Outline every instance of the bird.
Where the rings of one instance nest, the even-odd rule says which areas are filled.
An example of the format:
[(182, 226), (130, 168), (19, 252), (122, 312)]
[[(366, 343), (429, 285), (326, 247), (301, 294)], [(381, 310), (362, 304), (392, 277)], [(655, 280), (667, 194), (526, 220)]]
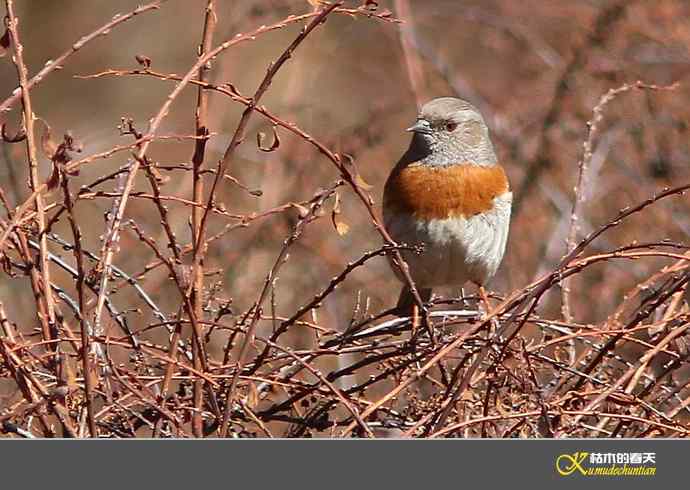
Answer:
[[(480, 112), (470, 102), (454, 97), (439, 97), (423, 105), (414, 124), (406, 130), (412, 133), (409, 147), (393, 168), (385, 183), (382, 202), (383, 223), (387, 232), (396, 243), (420, 247), (422, 251), (402, 250), (401, 255), (408, 266), (409, 274), (423, 302), (427, 303), (431, 298), (433, 288), (451, 286), (461, 287), (470, 280), (480, 288), (480, 294), (485, 294), (483, 287), (497, 271), (505, 253), (510, 224), (512, 196), (507, 175), (498, 161), (487, 126)], [(408, 282), (393, 259), (389, 258), (394, 273), (403, 284), (396, 309), (401, 312), (409, 311), (416, 304)]]

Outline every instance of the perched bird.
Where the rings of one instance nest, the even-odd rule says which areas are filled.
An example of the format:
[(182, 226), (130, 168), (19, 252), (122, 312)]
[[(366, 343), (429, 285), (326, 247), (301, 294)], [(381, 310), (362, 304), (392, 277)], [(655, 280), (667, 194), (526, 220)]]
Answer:
[[(413, 133), (410, 146), (390, 173), (384, 188), (383, 213), (385, 227), (395, 242), (423, 246), (421, 255), (408, 250), (402, 254), (409, 267), (410, 274), (424, 302), (430, 299), (433, 287), (448, 286), (461, 286), (469, 280), (481, 287), (496, 273), (505, 251), (509, 228), (512, 198), (506, 174), (497, 160), (486, 124), (477, 109), (469, 103), (458, 98), (444, 97), (432, 100), (423, 106), (414, 125), (407, 130)], [(415, 303), (408, 286), (404, 285), (398, 301), (398, 310), (408, 309)], [(393, 265), (393, 270), (401, 281), (405, 282), (397, 267)]]

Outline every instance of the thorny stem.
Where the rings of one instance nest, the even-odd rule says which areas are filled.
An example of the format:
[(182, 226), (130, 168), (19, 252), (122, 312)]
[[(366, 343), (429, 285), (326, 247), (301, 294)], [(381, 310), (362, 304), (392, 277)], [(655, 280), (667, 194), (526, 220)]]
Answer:
[[(607, 93), (602, 96), (594, 108), (592, 117), (587, 123), (587, 137), (583, 144), (583, 153), (578, 165), (578, 173), (574, 193), (574, 199), (566, 244), (566, 252), (570, 251), (575, 245), (579, 229), (578, 218), (585, 201), (587, 182), (587, 172), (593, 153), (594, 140), (598, 130), (599, 124), (602, 120), (606, 106), (620, 95), (633, 89), (658, 91), (663, 90), (673, 90), (679, 87), (677, 83), (666, 86), (653, 85), (638, 81), (634, 83), (627, 83), (617, 88), (610, 89)], [(562, 315), (566, 322), (572, 322), (570, 298), (570, 281), (565, 279), (562, 283)]]
[(98, 437), (94, 412), (94, 379), (97, 375), (97, 371), (94, 367), (94, 359), (92, 358), (90, 333), (85, 320), (85, 306), (84, 283), (85, 279), (84, 256), (82, 248), (82, 237), (69, 188), (69, 179), (67, 175), (63, 175), (61, 180), (65, 203), (68, 213), (68, 217), (74, 240), (73, 252), (75, 257), (77, 269), (76, 287), (78, 298), (79, 311), (77, 316), (79, 321), (81, 334), (81, 353), (84, 381), (85, 400), (89, 429), (92, 438)]
[[(26, 137), (26, 145), (29, 164), (30, 188), (32, 192), (36, 192), (41, 185), (39, 174), (38, 161), (34, 127), (34, 115), (32, 107), (32, 102), (29, 91), (28, 73), (23, 54), (23, 46), (20, 40), (18, 30), (18, 20), (14, 11), (13, 0), (6, 0), (7, 18), (7, 25), (14, 48), (14, 55), (13, 60), (16, 67), (20, 84)], [(48, 340), (53, 338), (53, 334), (56, 330), (54, 303), (51, 288), (47, 241), (45, 234), (45, 217), (43, 197), (39, 194), (35, 198), (36, 220), (39, 236), (40, 249), (39, 254), (39, 266), (42, 284), (41, 293), (42, 299), (37, 298), (38, 314), (42, 326), (44, 339)], [(38, 305), (41, 300), (44, 304), (43, 308)]]
[[(192, 158), (193, 172), (193, 202), (203, 206), (203, 178), (201, 173), (203, 164), (207, 139), (202, 137), (209, 135), (208, 122), (208, 92), (199, 87), (197, 93), (197, 102), (195, 118), (195, 134), (200, 137), (196, 142)], [(203, 260), (204, 246), (199, 239), (202, 216), (202, 208), (196, 205), (192, 211), (192, 225), (193, 261), (190, 300), (197, 320), (203, 320), (203, 310), (204, 264)], [(204, 56), (211, 48), (216, 23), (215, 0), (208, 0), (206, 7), (202, 40), (199, 50), (199, 57)], [(194, 399), (195, 413), (193, 417), (193, 432), (198, 437), (203, 436), (203, 431), (201, 413), (203, 396), (201, 379), (194, 382)], [(202, 339), (193, 335), (194, 364), (196, 369), (201, 369), (201, 346), (196, 344)], [(206, 82), (210, 68), (209, 64), (203, 64), (199, 70), (198, 77), (200, 81)], [(171, 344), (171, 349), (175, 348), (175, 344)]]
[[(236, 364), (235, 373), (227, 390), (226, 403), (222, 421), (219, 430), (219, 437), (226, 437), (233, 403), (236, 393), (239, 376), (244, 366), (248, 349), (253, 341), (257, 325), (261, 316), (262, 306), (280, 269), (287, 259), (289, 247), (299, 239), (307, 225), (312, 221), (327, 199), (331, 197), (342, 183), (339, 181), (315, 197), (308, 212), (295, 226), (293, 232), (286, 240), (272, 268), (269, 272), (264, 282), (264, 286), (257, 300), (250, 311), (252, 315), (251, 321), (246, 329)], [(226, 357), (232, 346), (231, 337), (226, 348)]]

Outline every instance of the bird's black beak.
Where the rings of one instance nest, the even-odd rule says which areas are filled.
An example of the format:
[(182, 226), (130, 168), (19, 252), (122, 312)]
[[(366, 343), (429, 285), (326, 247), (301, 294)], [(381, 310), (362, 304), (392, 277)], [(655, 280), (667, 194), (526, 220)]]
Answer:
[(406, 131), (411, 132), (422, 134), (432, 134), (432, 129), (430, 124), (427, 120), (423, 119), (418, 119), (413, 126), (406, 129)]

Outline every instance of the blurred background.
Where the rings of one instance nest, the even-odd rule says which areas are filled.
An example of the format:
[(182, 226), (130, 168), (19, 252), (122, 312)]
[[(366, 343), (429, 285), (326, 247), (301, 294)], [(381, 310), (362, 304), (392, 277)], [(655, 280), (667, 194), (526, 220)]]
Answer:
[[(690, 83), (690, 2), (683, 0), (634, 1), (380, 0), (378, 10), (389, 9), (403, 24), (336, 14), (308, 38), (277, 76), (262, 103), (275, 114), (297, 125), (335, 151), (352, 155), (364, 180), (370, 184), (378, 213), (384, 179), (409, 142), (404, 130), (415, 118), (418, 105), (431, 98), (450, 95), (466, 98), (482, 111), (491, 129), (496, 150), (509, 176), (516, 200), (506, 259), (490, 288), (504, 295), (548, 271), (563, 255), (579, 162), (593, 108), (608, 90), (636, 80), (661, 85), (681, 82), (676, 91), (630, 91), (612, 102), (605, 110), (586, 183), (587, 200), (580, 216), (581, 237), (609, 220), (623, 207), (637, 203), (665, 187), (690, 181), (688, 128)], [(149, 56), (153, 70), (182, 75), (195, 63), (206, 1), (171, 1), (122, 25), (77, 53), (65, 66), (32, 91), (35, 113), (50, 123), (56, 136), (70, 130), (88, 155), (132, 140), (117, 131), (122, 117), (131, 117), (142, 131), (174, 87), (174, 82), (141, 77), (74, 78), (107, 70), (140, 68), (134, 56)], [(246, 216), (307, 199), (339, 177), (333, 166), (310, 145), (279, 128), (280, 147), (270, 154), (257, 149), (256, 134), (265, 132), (270, 144), (271, 126), (257, 114), (227, 171), (240, 185), (224, 179), (218, 199), (231, 214)], [(349, 232), (339, 236), (329, 218), (332, 203), (293, 248), (275, 284), (274, 299), (277, 316), (287, 316), (309, 300), (351, 261), (382, 244), (364, 209), (347, 188), (340, 189), (341, 220), (349, 225)], [(290, 208), (233, 228), (209, 246), (207, 287), (218, 284), (216, 296), (232, 300), (232, 311), (241, 315), (254, 301), (298, 215), (298, 209)], [(79, 0), (57, 1), (16, 1), (30, 74), (116, 14), (134, 9), (141, 0)], [(576, 322), (595, 322), (605, 318), (629, 290), (665, 264), (661, 259), (627, 262), (608, 261), (577, 276), (573, 283), (573, 309)], [(319, 323), (340, 331), (348, 325), (356, 302), (373, 313), (395, 305), (399, 284), (381, 257), (356, 270), (319, 310)], [(267, 69), (302, 26), (294, 24), (228, 50), (212, 64), (211, 81), (232, 84), (244, 95), (252, 95)], [(633, 241), (686, 240), (690, 225), (690, 207), (686, 197), (662, 201), (592, 244), (592, 253)], [(216, 43), (313, 8), (304, 0), (219, 0)], [(224, 152), (244, 106), (212, 92), (209, 124), (213, 135), (207, 148), (206, 165), (215, 165)], [(25, 146), (3, 143), (0, 155), (0, 184), (15, 206), (27, 198)], [(34, 304), (27, 279), (10, 279), (0, 275), (0, 295), (11, 319), (21, 325), (35, 322)], [(97, 253), (112, 197), (82, 199), (77, 206), (87, 247)], [(160, 134), (193, 134), (196, 90), (190, 86), (175, 102)], [(114, 263), (132, 275), (140, 273), (156, 257), (126, 229)], [(163, 310), (174, 313), (180, 301), (163, 267), (159, 267), (142, 277), (141, 284)], [(166, 242), (153, 201), (132, 197), (126, 214), (164, 247)], [(190, 164), (193, 141), (155, 142), (148, 154), (163, 168)], [(144, 328), (152, 319), (129, 287), (112, 297), (135, 327)], [(89, 183), (125, 164), (128, 156), (122, 153), (84, 167), (76, 182)], [(162, 188), (166, 194), (192, 199), (191, 173), (166, 169), (171, 180)], [(189, 243), (189, 209), (170, 201), (174, 230), (182, 243)], [(0, 93), (6, 97), (17, 87), (15, 69), (8, 57), (0, 62)], [(210, 235), (243, 220), (212, 215)], [(560, 295), (550, 294), (541, 306), (544, 317), (560, 310)], [(4, 118), (12, 129), (19, 127), (20, 104)], [(64, 218), (54, 225), (54, 232), (69, 238), (69, 223)], [(51, 250), (71, 261), (72, 255), (53, 242)], [(73, 281), (56, 270), (56, 280), (71, 289)], [(150, 190), (142, 174), (136, 190)], [(42, 177), (49, 176), (49, 163), (43, 159)], [(98, 189), (113, 191), (112, 180)]]

